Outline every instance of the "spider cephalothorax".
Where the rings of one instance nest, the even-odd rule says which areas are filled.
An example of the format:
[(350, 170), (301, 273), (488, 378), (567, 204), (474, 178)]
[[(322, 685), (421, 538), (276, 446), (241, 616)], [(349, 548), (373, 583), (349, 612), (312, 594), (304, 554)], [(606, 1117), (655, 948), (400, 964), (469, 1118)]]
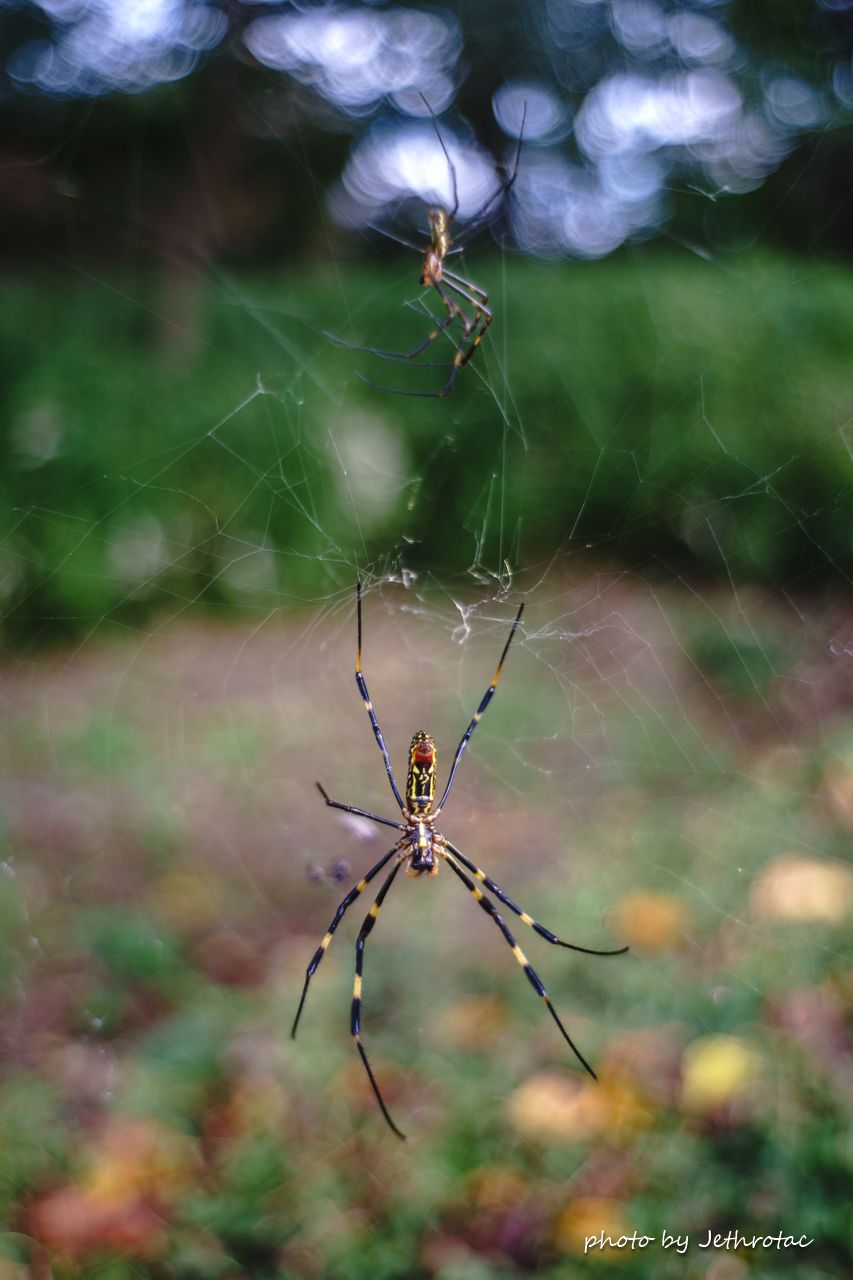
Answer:
[(491, 900), (479, 886), (483, 886), (547, 942), (590, 955), (620, 955), (629, 948), (600, 951), (562, 941), (514, 903), (491, 878), (434, 828), (449, 795), (461, 755), (495, 692), (507, 652), (521, 620), (524, 604), (519, 607), (492, 679), (456, 749), (440, 801), (435, 805), (436, 750), (433, 738), (423, 730), (414, 735), (409, 750), (409, 765), (404, 799), (396, 783), (384, 739), (361, 670), (362, 626), (361, 587), (357, 584), (357, 649), (355, 678), (378, 745), (382, 753), (389, 782), (400, 811), (400, 821), (394, 821), (358, 807), (332, 800), (318, 781), (317, 786), (327, 805), (396, 830), (400, 833), (394, 845), (345, 896), (309, 964), (291, 1035), (295, 1037), (310, 983), (345, 912), (383, 868), (393, 863), (358, 934), (350, 1029), (383, 1116), (397, 1136), (404, 1137), (391, 1118), (361, 1041), (362, 976), (365, 942), (376, 921), (385, 898), (402, 866), (412, 877), (434, 876), (443, 860), (498, 927), (537, 995), (544, 1001), (561, 1034), (587, 1072), (595, 1079), (595, 1073), (570, 1037), (551, 1002), (547, 991)]

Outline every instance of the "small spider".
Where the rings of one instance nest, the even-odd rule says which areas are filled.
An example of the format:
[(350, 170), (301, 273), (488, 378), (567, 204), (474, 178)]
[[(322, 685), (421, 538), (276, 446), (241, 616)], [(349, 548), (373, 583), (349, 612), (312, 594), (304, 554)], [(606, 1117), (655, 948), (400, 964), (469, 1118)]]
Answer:
[[(360, 379), (376, 389), (395, 394), (418, 397), (446, 397), (452, 390), (461, 367), (470, 360), (492, 322), (493, 314), (488, 304), (488, 294), (480, 286), (447, 268), (446, 257), (463, 250), (451, 238), (450, 230), (458, 212), (459, 200), (456, 170), (438, 126), (435, 115), (425, 97), (420, 94), (430, 115), (451, 176), (453, 204), (449, 211), (439, 207), (430, 208), (427, 214), (431, 242), (424, 248), (392, 236), (401, 245), (423, 256), (419, 283), (426, 288), (434, 288), (447, 312), (423, 340), (407, 352), (394, 352), (348, 343), (330, 333), (325, 335), (337, 345), (390, 360), (406, 361), (417, 357), (458, 318), (461, 330), (455, 355), (449, 366), (450, 372), (442, 388), (436, 392), (405, 390), (381, 385), (357, 372)], [(496, 202), (508, 194), (517, 177), (526, 111), (525, 106), (513, 168), (509, 176), (466, 226), (466, 233), (472, 232), (488, 219)], [(470, 315), (451, 294), (471, 306)], [(441, 364), (431, 364), (426, 367), (448, 367)]]
[(435, 876), (443, 859), (498, 927), (537, 994), (542, 998), (566, 1042), (590, 1076), (597, 1077), (565, 1029), (541, 980), (527, 960), (505, 922), (483, 890), (466, 875), (463, 866), (501, 902), (548, 942), (585, 954), (603, 956), (623, 954), (629, 949), (597, 950), (562, 941), (515, 904), (502, 889), (437, 830), (435, 824), (449, 796), (460, 758), (495, 692), (507, 653), (522, 617), (524, 603), (520, 605), (491, 682), (458, 745), (440, 801), (435, 807), (436, 747), (432, 736), (420, 730), (412, 738), (404, 802), (394, 777), (386, 745), (361, 671), (362, 631), (361, 583), (357, 585), (357, 652), (355, 678), (382, 755), (390, 785), (401, 812), (402, 822), (393, 821), (357, 807), (332, 800), (318, 781), (317, 786), (327, 805), (403, 832), (393, 846), (343, 899), (309, 965), (291, 1033), (295, 1037), (310, 983), (346, 911), (381, 870), (393, 859), (393, 864), (359, 932), (356, 943), (355, 974), (351, 1016), (351, 1032), (383, 1116), (397, 1137), (405, 1138), (390, 1116), (361, 1040), (362, 975), (365, 944), (387, 894), (402, 865), (411, 877)]

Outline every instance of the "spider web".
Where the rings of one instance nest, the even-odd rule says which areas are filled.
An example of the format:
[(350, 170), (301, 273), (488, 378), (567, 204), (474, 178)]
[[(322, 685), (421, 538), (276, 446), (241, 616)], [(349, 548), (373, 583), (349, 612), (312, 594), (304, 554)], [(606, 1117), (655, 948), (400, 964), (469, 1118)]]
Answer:
[[(401, 786), (412, 732), (429, 728), (445, 767), (492, 674), (520, 598), (527, 607), (496, 697), (468, 749), (441, 829), (546, 926), (587, 947), (632, 943), (631, 959), (565, 959), (510, 923), (584, 1052), (618, 1079), (632, 1061), (649, 1106), (665, 1108), (661, 1090), (688, 1042), (720, 1033), (753, 1047), (767, 1093), (786, 1097), (806, 1124), (803, 1067), (834, 1086), (840, 1070), (826, 995), (841, 968), (840, 925), (849, 888), (838, 867), (851, 816), (849, 580), (829, 514), (791, 481), (819, 456), (839, 469), (838, 508), (849, 492), (850, 404), (802, 376), (802, 432), (780, 436), (772, 409), (745, 434), (733, 426), (725, 372), (746, 332), (782, 314), (795, 326), (805, 284), (828, 273), (817, 242), (780, 269), (757, 255), (742, 267), (706, 245), (659, 266), (641, 245), (609, 276), (609, 263), (522, 265), (507, 251), (466, 250), (466, 270), (487, 283), (497, 322), (446, 402), (367, 395), (354, 376), (371, 357), (329, 347), (324, 330), (400, 350), (399, 325), (423, 333), (417, 259), (379, 241), (355, 268), (329, 220), (323, 287), (313, 299), (310, 277), (271, 283), (198, 263), (185, 291), (217, 315), (207, 330), (144, 282), (118, 285), (102, 270), (70, 284), (56, 306), (76, 315), (89, 296), (119, 325), (165, 344), (156, 379), (140, 393), (98, 361), (83, 306), (80, 343), (65, 329), (71, 371), (51, 389), (23, 393), (12, 428), (24, 496), (2, 540), (19, 645), (2, 663), (9, 750), (6, 871), (15, 954), (8, 1049), (14, 1062), (37, 1030), (49, 1029), (59, 1046), (34, 1068), (102, 1113), (120, 1105), (175, 1119), (182, 1102), (166, 1089), (150, 1041), (139, 1069), (133, 1020), (149, 1016), (136, 995), (120, 1031), (101, 1037), (115, 986), (175, 981), (167, 959), (177, 944), (222, 1003), (202, 992), (180, 1022), (192, 1045), (225, 1035), (229, 1078), (275, 1086), (314, 1112), (300, 1176), (316, 1189), (329, 1165), (346, 1161), (352, 1119), (373, 1104), (345, 1033), (353, 935), (370, 895), (349, 916), (313, 984), (297, 1046), (283, 1042), (305, 966), (342, 893), (387, 847), (380, 828), (324, 809), (313, 787), (392, 818), (394, 808), (353, 680), (355, 580), (364, 583), (364, 671)], [(365, 997), (367, 1034), (405, 1130), (440, 1131), (457, 1070), (464, 1099), (476, 1096), (457, 1059), (484, 1009), (504, 1028), (478, 1104), (506, 1119), (507, 1143), (536, 1139), (558, 1113), (524, 1110), (525, 1080), (546, 1092), (566, 1061), (493, 926), (446, 873), (435, 883), (398, 881), (369, 947)], [(614, 312), (547, 310), (553, 271), (585, 301), (624, 282), (627, 261), (646, 313), (651, 375), (635, 441), (608, 425), (608, 385), (623, 329), (601, 364), (600, 328)], [(87, 408), (125, 391), (134, 398), (116, 411), (112, 463), (26, 499), (38, 471), (84, 438)], [(731, 346), (709, 352), (704, 316), (686, 315), (678, 287), (685, 262), (734, 328)], [(661, 1172), (683, 1157), (684, 1130), (641, 1124), (625, 1163)], [(749, 571), (771, 540), (810, 547), (832, 570), (820, 579), (791, 555), (772, 584)], [(423, 526), (436, 538), (443, 502), (458, 512), (455, 473), (464, 472), (468, 501), (446, 567), (423, 546)], [(79, 1022), (74, 1030), (46, 1007), (60, 942)], [(545, 340), (543, 368), (562, 394), (547, 411), (531, 394), (524, 367)], [(167, 362), (182, 344), (212, 372), (202, 395)], [(529, 533), (541, 507), (562, 511), (562, 534), (549, 545)], [(98, 986), (73, 975), (89, 945), (114, 978)], [(687, 476), (667, 464), (684, 446), (670, 426), (679, 416), (697, 453)], [(552, 1179), (607, 1162), (595, 1153), (552, 1160)], [(136, 930), (131, 958), (107, 928), (110, 910)], [(651, 538), (661, 507), (680, 536), (668, 547)], [(430, 383), (429, 365), (392, 367), (396, 377)], [(169, 430), (159, 433), (149, 399), (168, 401)], [(302, 1228), (318, 1251), (322, 1234), (302, 1206)], [(422, 1059), (430, 1066), (414, 1091), (402, 1079)], [(801, 888), (796, 902), (778, 887), (788, 877)], [(691, 376), (670, 383), (673, 361)], [(477, 486), (464, 462), (478, 454)]]

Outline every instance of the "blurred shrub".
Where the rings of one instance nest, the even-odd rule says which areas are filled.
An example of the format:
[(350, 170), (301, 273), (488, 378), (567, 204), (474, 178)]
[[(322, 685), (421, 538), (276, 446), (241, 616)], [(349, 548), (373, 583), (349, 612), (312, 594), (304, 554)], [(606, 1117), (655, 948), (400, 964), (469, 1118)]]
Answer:
[(447, 570), (524, 564), (559, 547), (586, 548), (630, 562), (783, 582), (849, 572), (853, 558), (845, 498), (849, 491), (849, 450), (844, 441), (853, 322), (853, 276), (838, 266), (799, 277), (783, 258), (753, 255), (717, 265), (698, 258), (625, 257), (594, 264), (536, 264), (472, 254), (470, 270), (491, 292), (496, 324), (446, 401), (389, 395), (356, 380), (355, 371), (400, 389), (430, 391), (441, 385), (444, 371), (335, 348), (323, 334), (401, 351), (420, 340), (430, 322), (410, 301), (419, 297), (412, 257), (383, 242), (375, 266), (285, 279), (197, 284), (150, 279), (108, 286), (64, 278), (24, 279), (7, 287), (0, 323), (4, 365), (0, 551), (7, 635), (22, 637), (63, 627), (78, 631), (193, 606), (268, 608), (352, 581), (355, 559)]
[(700, 631), (688, 640), (688, 654), (696, 664), (724, 694), (739, 696), (763, 695), (790, 661), (789, 651), (772, 639), (753, 635), (749, 637), (730, 634), (726, 627), (718, 623)]

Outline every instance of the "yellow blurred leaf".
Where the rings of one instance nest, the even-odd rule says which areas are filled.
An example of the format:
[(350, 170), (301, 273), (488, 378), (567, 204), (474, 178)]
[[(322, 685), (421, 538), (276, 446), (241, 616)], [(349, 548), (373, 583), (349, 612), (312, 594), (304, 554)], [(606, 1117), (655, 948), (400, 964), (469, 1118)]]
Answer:
[(843, 864), (827, 859), (808, 858), (795, 853), (787, 853), (766, 864), (754, 881), (750, 891), (750, 908), (756, 916), (771, 921), (808, 922), (835, 925), (841, 923), (849, 914), (853, 900), (853, 872)]
[(589, 1094), (593, 1083), (568, 1075), (543, 1072), (528, 1079), (511, 1094), (507, 1106), (510, 1122), (524, 1137), (573, 1142), (586, 1138), (596, 1131), (595, 1103), (590, 1103)]
[(508, 1021), (505, 1002), (498, 997), (486, 995), (477, 995), (458, 1000), (442, 1013), (439, 1021), (438, 1032), (439, 1039), (450, 1041), (454, 1046), (469, 1051), (487, 1052), (495, 1046), (506, 1030)]
[[(555, 1244), (560, 1251), (582, 1257), (590, 1257), (590, 1251), (585, 1252), (585, 1246), (590, 1237), (600, 1237), (602, 1233), (614, 1240), (632, 1233), (622, 1203), (612, 1199), (597, 1197), (579, 1197), (570, 1201), (560, 1214), (555, 1227)], [(605, 1244), (602, 1248), (594, 1247), (592, 1253), (595, 1258), (611, 1261), (631, 1256), (630, 1251), (621, 1250)]]
[(628, 1073), (619, 1069), (602, 1073), (598, 1081), (553, 1073), (540, 1073), (527, 1080), (514, 1091), (508, 1102), (509, 1118), (514, 1127), (526, 1137), (555, 1142), (577, 1142), (604, 1135), (610, 1142), (620, 1144), (630, 1141), (636, 1133), (652, 1125), (656, 1112), (654, 1106)]
[(731, 1106), (751, 1097), (762, 1074), (763, 1059), (753, 1045), (744, 1038), (728, 1035), (707, 1035), (692, 1041), (685, 1049), (682, 1060), (682, 1083), (681, 1100), (684, 1110), (696, 1113), (704, 1113)]
[(530, 1194), (530, 1183), (518, 1170), (502, 1165), (488, 1165), (473, 1172), (467, 1180), (468, 1191), (479, 1213), (493, 1212), (522, 1204)]
[(636, 1079), (634, 1073), (626, 1070), (602, 1067), (599, 1077), (599, 1094), (596, 1107), (600, 1132), (608, 1137), (611, 1142), (623, 1144), (631, 1141), (636, 1134), (652, 1126), (659, 1110)]
[(127, 1197), (105, 1201), (90, 1189), (72, 1185), (46, 1195), (35, 1203), (30, 1211), (28, 1227), (33, 1237), (50, 1250), (81, 1257), (91, 1254), (110, 1253), (139, 1258), (157, 1257), (166, 1251), (168, 1239), (164, 1221), (154, 1209), (135, 1197)]
[(615, 904), (611, 917), (611, 921), (614, 932), (627, 943), (641, 951), (654, 953), (670, 949), (683, 943), (694, 927), (694, 918), (692, 910), (685, 902), (673, 895), (661, 892), (639, 891), (622, 896)]
[(195, 872), (182, 868), (172, 868), (163, 874), (154, 886), (150, 896), (152, 908), (159, 918), (181, 933), (190, 932), (207, 926), (220, 920), (223, 896), (220, 881), (208, 871)]
[(86, 1191), (97, 1200), (104, 1202), (138, 1197), (151, 1199), (159, 1204), (169, 1203), (179, 1197), (192, 1186), (201, 1164), (193, 1140), (159, 1121), (123, 1117), (113, 1121), (96, 1142), (91, 1152), (87, 1170), (81, 1181)]

